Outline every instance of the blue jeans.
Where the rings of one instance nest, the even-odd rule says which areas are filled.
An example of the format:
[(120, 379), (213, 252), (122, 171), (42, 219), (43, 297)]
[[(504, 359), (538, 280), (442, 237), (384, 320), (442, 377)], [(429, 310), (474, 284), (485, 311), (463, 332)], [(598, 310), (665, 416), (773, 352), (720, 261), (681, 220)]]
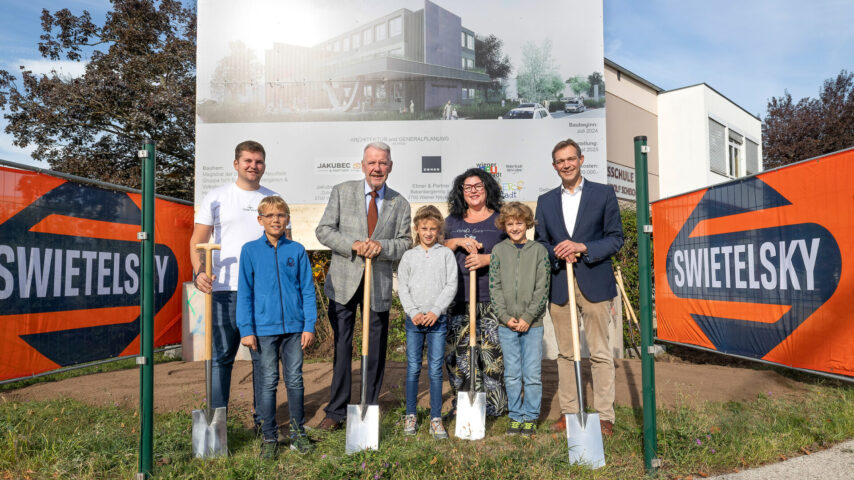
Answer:
[[(504, 326), (499, 326), (498, 333), (502, 351), (504, 355), (504, 372), (505, 384), (508, 397), (509, 416), (513, 420), (521, 422), (534, 422), (539, 419), (542, 395), (541, 370), (542, 353), (543, 327), (530, 328), (527, 332), (522, 333), (516, 332)], [(521, 397), (524, 383), (524, 399)]]
[(439, 317), (435, 324), (429, 327), (413, 325), (411, 318), (407, 315), (405, 320), (406, 338), (407, 371), (406, 382), (406, 414), (415, 414), (417, 400), (419, 379), (422, 365), (422, 356), (426, 339), (428, 371), (430, 380), (430, 392), (431, 418), (441, 417), (442, 399), (442, 369), (447, 330), (447, 317), (443, 315)]
[(262, 433), (265, 441), (276, 441), (278, 437), (278, 428), (276, 420), (276, 393), (279, 376), (279, 362), (281, 362), (287, 395), (290, 418), (290, 433), (291, 439), (304, 432), (304, 388), (302, 375), (303, 357), (301, 346), (302, 332), (281, 335), (257, 336), (258, 350), (251, 352), (255, 380), (259, 386), (259, 395), (256, 401), (256, 409), (260, 420)]
[[(236, 291), (219, 291), (212, 293), (212, 399), (208, 399), (212, 408), (227, 407), (229, 402), (233, 364), (240, 344), (240, 335), (236, 323)], [(258, 384), (255, 380), (253, 370), (253, 400), (259, 396)], [(256, 425), (260, 421), (254, 413)]]

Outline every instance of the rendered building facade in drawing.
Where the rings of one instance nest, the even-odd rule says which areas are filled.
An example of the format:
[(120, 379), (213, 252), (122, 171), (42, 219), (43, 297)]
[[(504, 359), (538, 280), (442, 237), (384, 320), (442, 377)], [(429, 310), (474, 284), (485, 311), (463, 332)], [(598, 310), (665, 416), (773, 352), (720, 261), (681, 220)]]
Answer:
[(268, 112), (319, 110), (328, 109), (341, 112), (368, 111), (421, 112), (441, 108), (449, 101), (453, 104), (465, 104), (473, 101), (477, 95), (484, 95), (491, 80), (487, 74), (475, 70), (475, 32), (463, 27), (460, 17), (430, 1), (425, 0), (423, 9), (415, 11), (400, 9), (328, 39), (313, 47), (305, 47), (276, 43), (265, 52), (265, 103)]

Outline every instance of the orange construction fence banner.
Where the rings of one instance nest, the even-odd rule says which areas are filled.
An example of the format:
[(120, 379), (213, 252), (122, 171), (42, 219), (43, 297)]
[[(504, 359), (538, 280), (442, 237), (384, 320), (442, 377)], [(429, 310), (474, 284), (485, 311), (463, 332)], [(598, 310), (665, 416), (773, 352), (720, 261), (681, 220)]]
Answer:
[[(141, 196), (74, 182), (46, 174), (0, 167), (0, 380), (16, 379), (86, 362), (139, 353), (140, 313), (140, 243), (137, 239), (141, 217)], [(155, 298), (154, 343), (159, 346), (181, 342), (181, 284), (191, 278), (188, 245), (193, 226), (193, 207), (157, 198), (155, 206)]]
[(854, 281), (854, 148), (657, 202), (652, 205), (658, 338), (772, 362), (785, 366), (854, 377), (854, 314), (851, 307)]

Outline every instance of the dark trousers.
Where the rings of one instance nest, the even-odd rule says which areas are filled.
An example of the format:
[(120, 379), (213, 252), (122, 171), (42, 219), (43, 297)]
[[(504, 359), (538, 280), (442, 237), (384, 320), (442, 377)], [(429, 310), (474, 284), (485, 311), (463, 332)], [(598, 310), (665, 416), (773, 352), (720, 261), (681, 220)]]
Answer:
[[(363, 286), (360, 286), (352, 298), (345, 305), (329, 300), (328, 315), (334, 335), (335, 347), (333, 365), (333, 375), (330, 391), (330, 401), (325, 410), (327, 417), (339, 422), (346, 420), (346, 409), (351, 399), (351, 368), (353, 336), (357, 309), (361, 311), (363, 296)], [(367, 380), (366, 404), (377, 405), (384, 374), (389, 323), (389, 311), (377, 312), (372, 309), (370, 313), (369, 344), (367, 359), (367, 371), (362, 373)]]

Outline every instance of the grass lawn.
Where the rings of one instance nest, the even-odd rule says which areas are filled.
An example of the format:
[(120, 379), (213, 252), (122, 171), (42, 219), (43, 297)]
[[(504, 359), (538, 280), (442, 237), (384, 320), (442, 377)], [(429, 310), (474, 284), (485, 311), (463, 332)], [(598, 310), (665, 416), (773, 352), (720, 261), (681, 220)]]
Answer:
[[(507, 418), (488, 423), (487, 439), (475, 442), (455, 440), (435, 441), (427, 434), (426, 411), (420, 411), (419, 433), (415, 438), (402, 435), (400, 422), (403, 406), (383, 413), (380, 451), (344, 455), (344, 431), (325, 434), (310, 432), (317, 448), (305, 456), (284, 448), (277, 461), (258, 460), (259, 443), (250, 432), (235, 422), (229, 423), (230, 458), (204, 461), (191, 458), (190, 412), (157, 414), (155, 420), (155, 477), (160, 478), (229, 479), (260, 478), (465, 479), (637, 478), (644, 476), (640, 410), (618, 408), (614, 437), (605, 440), (607, 466), (594, 472), (568, 463), (565, 437), (551, 434), (545, 421), (540, 426), (541, 432), (532, 439), (503, 436)], [(806, 402), (762, 396), (750, 402), (709, 403), (700, 406), (658, 410), (659, 457), (664, 461), (658, 478), (695, 477), (752, 466), (818, 449), (854, 436), (854, 386), (812, 380)], [(116, 407), (94, 407), (70, 400), (39, 402), (0, 401), (0, 478), (132, 478), (137, 469), (138, 418), (135, 411)]]

